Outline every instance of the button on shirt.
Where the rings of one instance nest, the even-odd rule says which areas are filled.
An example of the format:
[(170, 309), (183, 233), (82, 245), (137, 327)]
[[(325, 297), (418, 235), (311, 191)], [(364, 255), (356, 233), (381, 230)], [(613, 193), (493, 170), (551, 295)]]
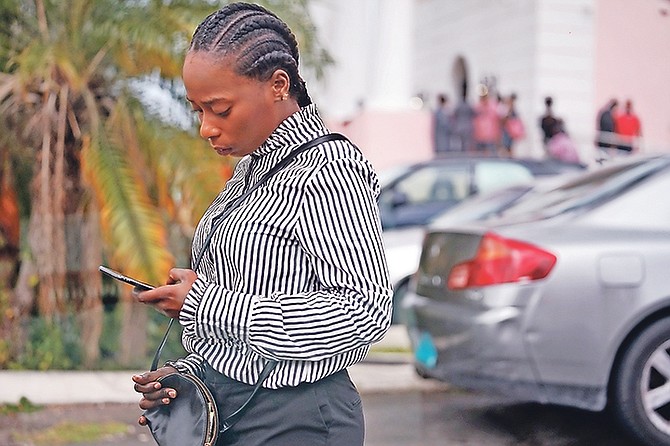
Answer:
[[(204, 362), (233, 379), (249, 384), (255, 383), (267, 359), (277, 360), (278, 364), (263, 385), (270, 389), (316, 381), (356, 363), (365, 357), (371, 343), (381, 340), (390, 325), (392, 293), (381, 237), (381, 229), (376, 201), (380, 187), (372, 166), (350, 141), (337, 140), (321, 144), (302, 153), (250, 195), (217, 226), (196, 273), (198, 277), (187, 296), (179, 317), (183, 329), (182, 342), (189, 355), (170, 364), (201, 376)], [(240, 160), (232, 177), (204, 214), (195, 231), (192, 254), (196, 258), (206, 238), (225, 206), (242, 194), (287, 154), (302, 144), (329, 132), (312, 104), (287, 118), (257, 150)]]

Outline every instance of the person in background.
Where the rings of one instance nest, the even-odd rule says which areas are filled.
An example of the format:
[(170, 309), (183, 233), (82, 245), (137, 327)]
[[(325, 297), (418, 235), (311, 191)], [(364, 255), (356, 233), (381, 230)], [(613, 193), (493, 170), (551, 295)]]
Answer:
[(553, 99), (551, 96), (547, 96), (544, 101), (545, 105), (545, 111), (540, 120), (540, 127), (542, 131), (543, 141), (544, 146), (546, 151), (549, 140), (553, 135), (554, 127), (558, 120), (553, 111)]
[(564, 121), (557, 119), (551, 131), (552, 135), (547, 143), (547, 147), (548, 155), (552, 158), (564, 162), (577, 164), (581, 164), (577, 148), (574, 142), (569, 136), (565, 128)]
[(466, 152), (474, 151), (473, 130), (473, 122), (475, 115), (474, 109), (470, 104), (464, 95), (458, 105), (454, 108), (452, 120), (452, 139), (451, 143), (455, 151)]
[(437, 97), (437, 106), (433, 113), (433, 135), (434, 153), (439, 156), (451, 150), (451, 146), (450, 142), (452, 130), (452, 112), (449, 104), (449, 100), (447, 94), (439, 94)]
[(615, 118), (618, 108), (618, 101), (615, 99), (611, 99), (607, 103), (599, 112), (597, 120), (597, 146), (602, 149), (607, 150), (616, 147), (617, 140)]
[[(167, 404), (179, 395), (174, 388), (162, 388), (157, 378), (174, 371), (189, 371), (203, 379), (214, 395), (223, 421), (245, 401), (269, 360), (278, 361), (240, 421), (218, 438), (218, 445), (270, 446), (308, 445), (363, 446), (364, 420), (360, 396), (346, 369), (365, 358), (371, 344), (381, 340), (391, 324), (392, 291), (386, 263), (377, 204), (380, 186), (376, 172), (360, 151), (346, 139), (327, 142), (302, 153), (248, 197), (223, 220), (218, 219), (232, 202), (297, 147), (329, 132), (307, 92), (306, 85), (300, 75), (298, 47), (294, 33), (275, 14), (256, 4), (232, 3), (206, 17), (196, 29), (184, 61), (182, 75), (187, 99), (200, 121), (200, 134), (220, 156), (240, 157), (232, 177), (205, 212), (194, 233), (192, 253), (194, 259), (203, 246), (208, 246), (198, 269), (172, 268), (166, 284), (149, 291), (134, 292), (137, 299), (178, 320), (182, 327), (182, 343), (188, 355), (153, 371), (134, 375), (135, 390), (141, 394), (140, 407), (145, 410)], [(141, 415), (139, 424), (147, 424), (147, 418)], [(213, 229), (211, 243), (205, 242)]]
[(478, 153), (490, 155), (497, 155), (499, 145), (501, 144), (501, 138), (502, 134), (501, 127), (501, 117), (498, 105), (496, 100), (490, 98), (488, 90), (485, 86), (481, 86), (479, 101), (475, 108), (475, 115), (473, 124), (474, 128), (474, 136), (475, 146)]
[(630, 99), (625, 102), (624, 111), (614, 116), (616, 133), (619, 137), (620, 141), (618, 148), (629, 153), (639, 151), (639, 139), (642, 135), (640, 119), (634, 111), (632, 102)]
[(503, 155), (509, 157), (513, 157), (513, 146), (515, 142), (525, 137), (525, 127), (516, 109), (516, 101), (517, 97), (515, 93), (513, 93), (505, 99), (504, 115), (502, 119), (502, 137)]

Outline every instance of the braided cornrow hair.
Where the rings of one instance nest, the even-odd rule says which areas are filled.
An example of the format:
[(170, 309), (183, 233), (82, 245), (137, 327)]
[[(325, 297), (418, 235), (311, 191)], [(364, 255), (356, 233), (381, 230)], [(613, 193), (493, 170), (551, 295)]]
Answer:
[(296, 98), (300, 108), (312, 103), (307, 91), (305, 83), (299, 74), (298, 67), (299, 57), (297, 40), (287, 25), (273, 13), (258, 5), (246, 3), (232, 3), (211, 14), (196, 28), (188, 51), (209, 51), (219, 53), (222, 57), (231, 55), (235, 57), (237, 74), (263, 81), (269, 80), (276, 69), (284, 69), (291, 79), (289, 94)]

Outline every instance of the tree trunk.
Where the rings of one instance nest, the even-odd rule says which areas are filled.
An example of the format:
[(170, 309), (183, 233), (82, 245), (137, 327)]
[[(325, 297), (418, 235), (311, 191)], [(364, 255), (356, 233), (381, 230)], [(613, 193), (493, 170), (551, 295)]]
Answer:
[(145, 367), (148, 369), (150, 364), (144, 364), (147, 350), (147, 344), (148, 309), (145, 305), (134, 302), (130, 295), (129, 287), (124, 286), (120, 294), (122, 298), (120, 302), (122, 313), (122, 320), (120, 342), (120, 354), (119, 359), (120, 365), (127, 367)]
[(102, 251), (97, 210), (91, 200), (86, 201), (82, 182), (78, 143), (67, 139), (67, 114), (69, 95), (69, 88), (65, 85), (57, 92), (45, 92), (41, 111), (42, 139), (34, 177), (31, 200), (31, 215), (27, 238), (37, 273), (37, 306), (40, 314), (47, 322), (57, 324), (72, 312), (77, 316), (81, 342), (80, 346), (84, 357), (83, 366), (93, 367), (100, 357), (99, 342), (102, 331), (103, 311), (101, 298), (102, 284), (97, 268), (102, 258)]
[[(104, 314), (102, 302), (102, 280), (98, 268), (102, 261), (102, 251), (99, 219), (98, 212), (91, 203), (86, 216), (77, 215), (69, 218), (74, 222), (68, 224), (68, 228), (74, 228), (68, 239), (68, 255), (71, 265), (67, 265), (69, 270), (79, 269), (73, 284), (78, 288), (75, 292), (78, 297), (74, 302), (75, 311), (78, 317), (79, 326), (81, 337), (81, 346), (83, 354), (83, 366), (88, 369), (96, 365), (100, 357), (100, 340), (103, 330)], [(72, 258), (74, 253), (80, 253), (80, 259)]]
[(37, 274), (35, 265), (30, 258), (26, 258), (21, 263), (16, 285), (13, 291), (12, 311), (15, 319), (11, 348), (11, 356), (16, 359), (24, 352), (27, 340), (27, 327), (31, 312), (35, 304), (35, 278)]
[(41, 111), (42, 127), (42, 143), (35, 169), (31, 200), (31, 215), (27, 239), (38, 274), (37, 301), (40, 314), (48, 322), (55, 323), (57, 317), (65, 312), (65, 284), (66, 262), (63, 200), (64, 194), (62, 152), (58, 146), (53, 143), (50, 118), (56, 113), (56, 93), (45, 93), (44, 105)]

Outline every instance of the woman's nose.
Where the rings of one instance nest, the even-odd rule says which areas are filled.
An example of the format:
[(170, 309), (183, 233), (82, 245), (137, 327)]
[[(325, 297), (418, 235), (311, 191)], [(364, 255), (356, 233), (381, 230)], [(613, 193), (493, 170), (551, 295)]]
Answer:
[(203, 115), (200, 125), (200, 134), (203, 139), (210, 140), (220, 134), (220, 129), (209, 119), (208, 119), (206, 115)]

